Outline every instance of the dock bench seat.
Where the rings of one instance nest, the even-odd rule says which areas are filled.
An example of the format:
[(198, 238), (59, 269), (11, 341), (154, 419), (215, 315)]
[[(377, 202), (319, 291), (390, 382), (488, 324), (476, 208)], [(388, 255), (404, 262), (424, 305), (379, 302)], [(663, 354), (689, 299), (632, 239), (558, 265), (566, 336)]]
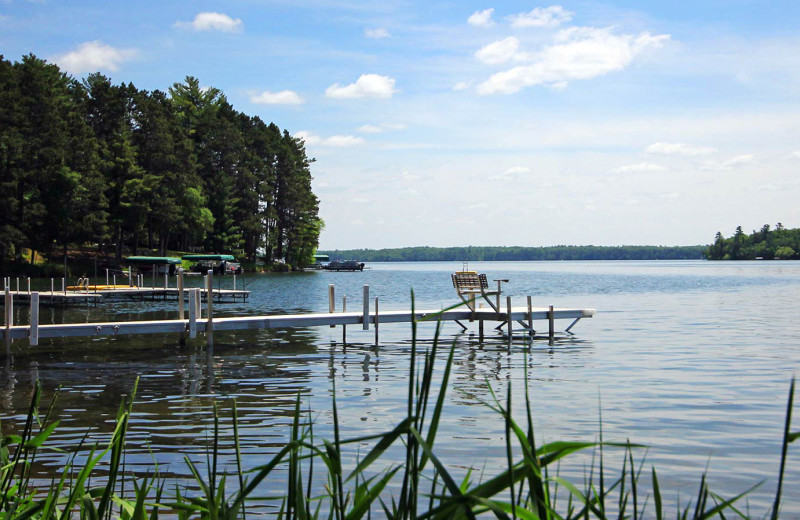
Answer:
[(501, 294), (500, 283), (509, 280), (494, 280), (498, 282), (498, 290), (488, 290), (489, 286), (486, 275), (471, 271), (462, 271), (451, 274), (452, 283), (462, 301), (468, 305), (470, 309), (475, 310), (475, 295), (480, 294), (495, 311), (499, 311), (496, 304), (488, 296), (498, 296)]

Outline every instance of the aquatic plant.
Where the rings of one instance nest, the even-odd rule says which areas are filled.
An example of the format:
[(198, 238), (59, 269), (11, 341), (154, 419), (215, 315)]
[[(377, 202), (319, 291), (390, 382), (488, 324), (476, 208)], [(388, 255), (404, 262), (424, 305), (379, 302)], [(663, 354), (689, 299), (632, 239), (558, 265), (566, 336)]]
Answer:
[[(298, 395), (289, 440), (265, 463), (249, 468), (243, 467), (235, 399), (231, 411), (236, 469), (230, 473), (219, 469), (220, 424), (223, 419), (216, 402), (212, 409), (214, 424), (204, 466), (186, 456), (184, 460), (193, 478), (191, 482), (167, 482), (154, 463), (150, 476), (137, 476), (125, 470), (124, 451), (135, 392), (119, 406), (114, 430), (105, 446), (88, 446), (84, 440), (59, 473), (47, 481), (31, 478), (37, 452), (42, 449), (59, 424), (52, 419), (52, 401), (43, 417), (38, 414), (42, 392), (37, 384), (21, 434), (3, 437), (0, 447), (0, 520), (89, 518), (93, 519), (154, 520), (162, 516), (172, 518), (237, 519), (271, 514), (280, 519), (316, 519), (351, 520), (376, 517), (395, 519), (470, 519), (480, 517), (539, 519), (679, 518), (690, 519), (749, 517), (736, 505), (759, 484), (727, 499), (713, 492), (703, 473), (694, 499), (668, 514), (655, 468), (649, 469), (649, 490), (642, 483), (645, 462), (634, 457), (641, 446), (627, 442), (604, 442), (601, 428), (599, 441), (537, 443), (529, 391), (524, 392), (525, 413), (521, 423), (512, 416), (511, 386), (501, 401), (489, 386), (491, 399), (484, 404), (494, 410), (505, 426), (506, 464), (496, 475), (476, 479), (470, 470), (460, 481), (436, 453), (435, 442), (445, 403), (455, 346), (451, 345), (441, 371), (434, 368), (440, 346), (440, 325), (437, 321), (433, 344), (422, 351), (417, 341), (417, 323), (413, 323), (406, 417), (388, 432), (346, 439), (342, 438), (335, 392), (332, 402), (333, 439), (318, 439), (314, 432), (314, 420)], [(776, 493), (769, 515), (773, 520), (779, 518), (788, 447), (800, 434), (790, 430), (795, 384), (790, 385)], [(582, 484), (571, 481), (559, 474), (559, 466), (574, 454), (588, 450), (593, 459)], [(284, 493), (278, 497), (257, 496), (260, 485), (267, 479), (285, 479)], [(622, 468), (610, 472), (605, 454), (608, 449), (622, 450)], [(365, 454), (351, 455), (354, 448), (368, 442), (370, 448)], [(76, 464), (77, 452), (89, 452), (83, 465)], [(274, 509), (267, 508), (268, 501), (275, 501)], [(395, 453), (402, 448), (400, 461)]]

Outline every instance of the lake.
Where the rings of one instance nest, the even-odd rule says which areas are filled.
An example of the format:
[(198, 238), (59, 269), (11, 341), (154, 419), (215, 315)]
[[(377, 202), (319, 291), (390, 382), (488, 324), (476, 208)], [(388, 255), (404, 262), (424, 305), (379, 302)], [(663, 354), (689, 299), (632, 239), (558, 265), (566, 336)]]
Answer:
[[(800, 262), (621, 261), (617, 262), (472, 262), (469, 267), (493, 278), (508, 278), (503, 290), (520, 306), (530, 294), (535, 306), (595, 308), (598, 314), (575, 325), (573, 337), (561, 336), (552, 347), (545, 342), (508, 341), (492, 332), (480, 343), (475, 323), (464, 334), (456, 324), (445, 324), (440, 344), (446, 348), (455, 342), (455, 361), (436, 449), (439, 458), (459, 476), (471, 467), (493, 477), (505, 464), (504, 422), (481, 401), (491, 401), (490, 387), (503, 400), (510, 384), (516, 416), (523, 422), (526, 369), (538, 441), (597, 440), (601, 423), (604, 440), (646, 444), (644, 474), (656, 467), (667, 512), (692, 499), (706, 467), (711, 489), (728, 498), (763, 480), (747, 501), (754, 516), (763, 516), (774, 496), (789, 384), (800, 363)], [(175, 336), (154, 336), (44, 341), (36, 349), (15, 341), (0, 362), (0, 410), (3, 433), (14, 431), (26, 414), (34, 382), (39, 379), (48, 398), (60, 387), (56, 410), (61, 422), (55, 442), (63, 448), (79, 442), (88, 428), (95, 428), (90, 438), (101, 439), (110, 430), (121, 397), (129, 394), (138, 376), (139, 386), (128, 442), (130, 468), (144, 469), (155, 456), (166, 475), (188, 477), (183, 454), (203, 462), (213, 422), (211, 407), (216, 400), (227, 419), (233, 397), (238, 403), (242, 447), (248, 466), (264, 463), (287, 438), (297, 395), (315, 418), (315, 434), (331, 439), (331, 393), (334, 383), (344, 438), (388, 431), (405, 417), (411, 343), (411, 325), (384, 325), (376, 348), (373, 332), (350, 326), (343, 346), (341, 327), (215, 334), (215, 346), (208, 350), (202, 340), (182, 347)], [(252, 293), (248, 302), (214, 306), (216, 315), (328, 312), (328, 284), (335, 284), (338, 310), (345, 294), (349, 310), (360, 310), (363, 284), (380, 300), (380, 310), (409, 309), (412, 288), (417, 308), (437, 309), (458, 302), (448, 274), (463, 267), (460, 262), (429, 263), (373, 263), (362, 273), (311, 272), (238, 277)], [(42, 308), (42, 323), (156, 319), (176, 316), (175, 302), (119, 302), (86, 307)], [(791, 446), (782, 511), (791, 517), (800, 514), (800, 446)], [(561, 470), (580, 484), (588, 455)], [(419, 327), (419, 347), (430, 348), (434, 333), (432, 324)], [(59, 455), (41, 454), (44, 466), (60, 465)], [(280, 493), (282, 480), (265, 484), (264, 493)], [(17, 322), (27, 320), (27, 307), (16, 306)], [(36, 280), (33, 286), (49, 290), (49, 280)], [(233, 447), (227, 441), (222, 450), (229, 462)], [(620, 461), (621, 452), (610, 450), (609, 461)], [(229, 288), (231, 278), (216, 281)], [(622, 464), (608, 463), (618, 472)]]

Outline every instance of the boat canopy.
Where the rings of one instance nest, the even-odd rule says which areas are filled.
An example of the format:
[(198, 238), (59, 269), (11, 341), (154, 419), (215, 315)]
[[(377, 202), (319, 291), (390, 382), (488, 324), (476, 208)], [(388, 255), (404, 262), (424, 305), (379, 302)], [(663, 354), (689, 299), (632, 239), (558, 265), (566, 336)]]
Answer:
[(139, 256), (125, 257), (125, 263), (129, 264), (148, 265), (179, 265), (182, 263), (180, 258), (176, 257), (159, 257)]
[(185, 255), (181, 258), (191, 262), (206, 261), (235, 261), (235, 257), (231, 255), (221, 254), (191, 254), (189, 255)]
[(313, 259), (317, 262), (328, 262), (329, 260), (329, 255), (323, 254), (315, 254)]

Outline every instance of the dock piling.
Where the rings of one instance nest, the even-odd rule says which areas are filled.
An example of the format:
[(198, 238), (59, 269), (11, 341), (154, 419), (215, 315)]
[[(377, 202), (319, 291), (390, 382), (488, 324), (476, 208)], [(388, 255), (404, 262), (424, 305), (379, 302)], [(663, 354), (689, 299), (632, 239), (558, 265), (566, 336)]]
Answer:
[[(335, 288), (334, 284), (329, 284), (328, 288), (329, 306), (329, 313), (335, 313)], [(331, 325), (330, 328), (335, 328), (335, 325)]]
[(198, 300), (197, 296), (199, 293), (199, 289), (191, 289), (189, 292), (189, 337), (193, 339), (197, 337), (197, 328), (198, 306)]
[(554, 307), (550, 304), (547, 316), (548, 314), (549, 330), (548, 335), (549, 341), (549, 345), (553, 346), (554, 342)]
[(34, 292), (30, 294), (30, 321), (29, 342), (30, 346), (38, 346), (39, 338), (39, 292)]
[(369, 330), (369, 285), (364, 285), (363, 288), (363, 321), (362, 319), (363, 330)]
[(375, 299), (375, 314), (374, 319), (375, 341), (375, 346), (377, 349), (379, 342), (379, 300), (377, 296)]
[(213, 270), (208, 270), (206, 279), (207, 299), (207, 323), (206, 330), (207, 344), (209, 347), (213, 346)]
[(31, 292), (31, 280), (29, 276), (27, 279), (27, 292), (30, 296)]
[[(346, 314), (347, 304), (347, 297), (345, 293), (342, 298), (342, 312)], [(347, 325), (343, 323), (342, 328), (342, 341), (343, 345), (346, 345), (346, 331)]]
[(181, 268), (177, 274), (178, 303), (179, 311), (179, 319), (182, 320), (184, 319), (184, 285), (183, 272)]
[(13, 296), (10, 291), (8, 286), (6, 286), (5, 291), (5, 309), (5, 319), (6, 339), (10, 338), (9, 337), (9, 332), (12, 325), (13, 327)]
[(532, 296), (528, 295), (527, 298), (527, 310), (528, 314), (527, 316), (528, 326), (528, 330), (529, 336), (533, 337), (535, 333), (533, 326), (532, 300)]
[(507, 330), (509, 339), (513, 338), (512, 337), (512, 325), (513, 321), (512, 316), (512, 309), (511, 298), (509, 295), (506, 299), (507, 309)]

